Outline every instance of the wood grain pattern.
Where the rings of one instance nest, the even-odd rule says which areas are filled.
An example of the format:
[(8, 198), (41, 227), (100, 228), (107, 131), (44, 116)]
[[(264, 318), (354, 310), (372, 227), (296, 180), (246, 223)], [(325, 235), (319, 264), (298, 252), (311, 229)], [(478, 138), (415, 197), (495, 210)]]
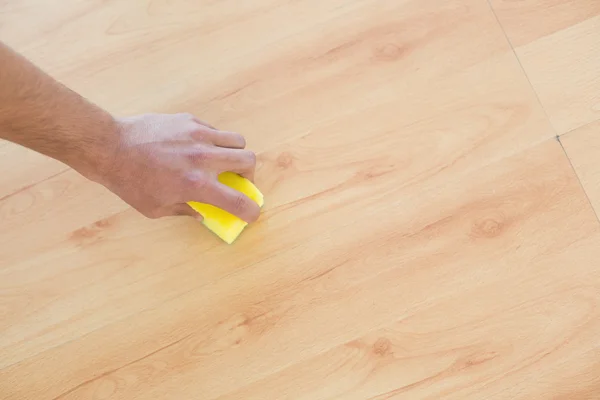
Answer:
[(67, 171), (68, 167), (46, 157), (22, 147), (4, 141), (0, 143), (0, 171), (11, 172), (0, 174), (0, 198), (4, 199), (28, 188), (44, 179), (48, 179), (52, 177)]
[(597, 214), (600, 213), (600, 166), (597, 155), (600, 154), (600, 120), (586, 125), (562, 137), (561, 140), (577, 174)]
[(491, 0), (508, 36), (516, 47), (516, 52), (552, 122), (558, 134), (563, 134), (600, 118), (600, 32), (600, 2), (591, 0)]
[[(68, 0), (61, 9), (40, 0), (0, 3), (0, 35), (69, 85), (117, 113), (192, 111), (219, 125), (242, 132), (259, 155), (257, 182), (267, 199), (263, 216), (232, 246), (226, 246), (195, 222), (181, 218), (147, 221), (107, 191), (57, 163), (10, 144), (0, 144), (0, 169), (15, 171), (0, 175), (0, 400), (149, 399), (298, 399), (302, 400), (407, 399), (596, 399), (600, 389), (600, 270), (597, 265), (600, 225), (578, 178), (489, 4), (484, 0), (304, 1)], [(584, 132), (564, 136), (585, 151)], [(591, 7), (576, 18), (594, 17)], [(16, 20), (26, 20), (36, 29), (27, 29)]]

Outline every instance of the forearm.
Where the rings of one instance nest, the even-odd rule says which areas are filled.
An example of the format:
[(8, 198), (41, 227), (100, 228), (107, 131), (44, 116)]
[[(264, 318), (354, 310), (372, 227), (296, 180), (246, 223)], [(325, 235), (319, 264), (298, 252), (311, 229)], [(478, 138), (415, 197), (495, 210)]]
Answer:
[(46, 74), (24, 58), (0, 42), (0, 138), (8, 140), (49, 156), (65, 163), (93, 178), (94, 172), (111, 163), (110, 158), (117, 143), (117, 124), (111, 115), (83, 98)]

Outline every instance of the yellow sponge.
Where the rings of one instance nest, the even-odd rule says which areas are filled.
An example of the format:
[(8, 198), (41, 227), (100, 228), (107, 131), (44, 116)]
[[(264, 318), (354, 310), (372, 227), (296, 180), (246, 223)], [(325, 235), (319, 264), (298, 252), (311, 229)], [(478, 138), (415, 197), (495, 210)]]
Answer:
[[(243, 230), (248, 223), (236, 216), (215, 206), (208, 204), (196, 202), (187, 202), (191, 207), (203, 216), (203, 224), (223, 240), (229, 244), (233, 243)], [(218, 177), (219, 182), (243, 193), (256, 202), (261, 208), (264, 203), (264, 199), (263, 195), (253, 183), (237, 174), (230, 172), (223, 172)]]

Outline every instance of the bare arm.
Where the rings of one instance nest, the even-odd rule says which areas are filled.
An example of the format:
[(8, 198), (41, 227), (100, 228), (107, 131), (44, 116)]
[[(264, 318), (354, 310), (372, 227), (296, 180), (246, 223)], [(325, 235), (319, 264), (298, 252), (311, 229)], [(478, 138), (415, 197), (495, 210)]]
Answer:
[(109, 162), (110, 151), (97, 152), (98, 148), (114, 149), (116, 142), (117, 123), (112, 116), (48, 76), (27, 60), (0, 42), (0, 137), (19, 144), (59, 160), (80, 170), (84, 173), (102, 169), (104, 163)]
[(104, 185), (147, 217), (158, 217), (169, 215), (197, 215), (185, 202), (198, 201), (212, 204), (231, 212), (250, 222), (257, 218), (260, 211), (257, 205), (245, 196), (220, 184), (216, 179), (219, 172), (232, 171), (252, 179), (256, 162), (254, 153), (245, 149), (245, 140), (240, 134), (216, 130), (189, 114), (152, 114), (118, 119), (53, 79), (0, 41), (0, 137), (54, 158), (72, 167), (85, 176)]

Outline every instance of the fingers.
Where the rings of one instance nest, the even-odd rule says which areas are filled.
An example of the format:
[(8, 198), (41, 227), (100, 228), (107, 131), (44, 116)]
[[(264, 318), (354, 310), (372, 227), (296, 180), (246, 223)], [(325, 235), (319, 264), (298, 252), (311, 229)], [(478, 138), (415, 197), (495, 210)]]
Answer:
[(191, 199), (197, 201), (211, 204), (224, 210), (240, 218), (249, 223), (256, 221), (260, 214), (260, 208), (258, 204), (242, 193), (218, 182), (214, 180), (210, 185), (206, 185), (199, 193), (191, 194)]
[(193, 129), (192, 136), (195, 140), (203, 142), (207, 141), (218, 147), (237, 149), (242, 149), (246, 147), (246, 142), (244, 137), (238, 133), (219, 130), (211, 125), (189, 114), (187, 118), (191, 118), (194, 124), (198, 124)]
[[(260, 208), (257, 203), (242, 193), (218, 182), (219, 181), (215, 181), (210, 184), (205, 186), (201, 189), (201, 193), (191, 194), (189, 198), (194, 198), (201, 202), (211, 204), (239, 217), (249, 223), (256, 221), (260, 214)], [(203, 219), (202, 215), (195, 211), (187, 203), (177, 203), (160, 210), (156, 217), (167, 216), (190, 216), (201, 222)]]
[(215, 185), (215, 190), (213, 199), (214, 205), (240, 218), (249, 223), (256, 221), (259, 217), (260, 213), (260, 208), (258, 204), (242, 193), (218, 182)]
[(246, 142), (244, 137), (238, 133), (222, 131), (212, 130), (208, 136), (210, 141), (216, 146), (233, 149), (244, 149), (246, 146)]
[(245, 150), (225, 149), (220, 150), (212, 165), (219, 173), (228, 171), (236, 173), (254, 182), (254, 176), (256, 165), (256, 156), (253, 152)]
[(254, 176), (256, 165), (256, 155), (252, 152), (247, 150), (224, 148), (207, 146), (203, 146), (198, 148), (192, 149), (189, 155), (190, 160), (200, 169), (205, 170), (209, 170), (218, 173), (229, 171), (236, 173), (252, 181), (254, 180)]

